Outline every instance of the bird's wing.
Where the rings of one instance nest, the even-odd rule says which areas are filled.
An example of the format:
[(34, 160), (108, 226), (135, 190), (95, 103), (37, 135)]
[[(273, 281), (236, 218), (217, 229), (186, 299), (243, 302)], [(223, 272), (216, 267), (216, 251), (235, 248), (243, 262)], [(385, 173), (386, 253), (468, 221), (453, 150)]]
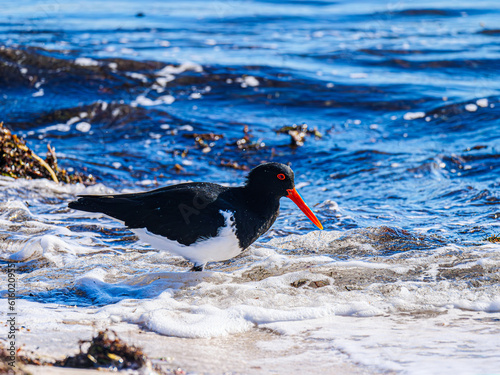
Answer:
[(228, 208), (225, 201), (218, 198), (220, 193), (228, 189), (219, 185), (206, 183), (186, 183), (167, 187), (144, 193), (101, 196), (82, 195), (77, 201), (69, 203), (70, 208), (93, 212), (101, 212), (122, 221), (130, 228), (146, 228), (149, 232), (166, 237), (185, 245), (189, 245), (195, 242), (201, 237), (215, 237), (220, 227), (224, 226), (225, 220), (220, 211)]

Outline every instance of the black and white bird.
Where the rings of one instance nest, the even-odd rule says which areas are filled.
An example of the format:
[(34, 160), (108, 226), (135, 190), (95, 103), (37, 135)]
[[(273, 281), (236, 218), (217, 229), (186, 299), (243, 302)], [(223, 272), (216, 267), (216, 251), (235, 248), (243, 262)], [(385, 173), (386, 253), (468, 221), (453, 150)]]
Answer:
[(278, 217), (280, 198), (287, 197), (291, 199), (319, 229), (323, 229), (322, 225), (300, 196), (295, 188), (293, 171), (290, 167), (279, 163), (266, 163), (258, 166), (249, 172), (245, 185), (238, 187), (225, 187), (214, 183), (202, 182), (183, 183), (141, 193), (110, 195), (81, 195), (78, 200), (69, 203), (69, 207), (83, 211), (103, 213), (121, 221), (143, 241), (148, 243), (158, 250), (164, 250), (183, 257), (194, 263), (192, 271), (202, 271), (206, 263), (226, 260), (235, 257), (247, 248), (270, 228)]

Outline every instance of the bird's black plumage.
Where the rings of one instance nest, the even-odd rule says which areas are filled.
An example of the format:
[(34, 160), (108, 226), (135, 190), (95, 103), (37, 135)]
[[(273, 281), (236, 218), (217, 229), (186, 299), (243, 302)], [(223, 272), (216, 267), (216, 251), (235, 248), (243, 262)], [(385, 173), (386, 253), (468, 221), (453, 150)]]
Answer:
[(99, 196), (87, 195), (82, 196), (76, 201), (70, 203), (68, 207), (80, 210), (92, 212), (100, 212), (124, 222), (126, 226), (132, 229), (139, 228), (147, 228), (149, 232), (166, 237), (185, 245), (191, 245), (201, 237), (212, 237), (216, 235), (219, 227), (224, 226), (224, 217), (218, 213), (220, 209), (228, 209), (228, 204), (219, 196), (229, 189), (219, 185), (210, 183), (186, 183), (166, 187), (147, 192), (141, 193)]
[(92, 212), (100, 212), (122, 221), (131, 229), (144, 228), (151, 233), (175, 241), (184, 246), (190, 246), (204, 240), (217, 237), (222, 229), (227, 223), (223, 212), (231, 213), (235, 232), (241, 250), (246, 249), (272, 226), (278, 216), (280, 198), (287, 195), (294, 187), (294, 173), (288, 166), (277, 163), (267, 163), (254, 168), (249, 174), (245, 185), (240, 187), (226, 187), (212, 183), (200, 182), (179, 184), (141, 193), (110, 195), (85, 195), (68, 204), (70, 208)]

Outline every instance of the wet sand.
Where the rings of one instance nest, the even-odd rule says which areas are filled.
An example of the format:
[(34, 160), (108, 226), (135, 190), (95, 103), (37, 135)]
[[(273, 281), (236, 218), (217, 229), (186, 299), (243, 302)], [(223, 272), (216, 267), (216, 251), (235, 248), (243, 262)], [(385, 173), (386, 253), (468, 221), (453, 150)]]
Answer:
[[(140, 346), (155, 366), (159, 366), (164, 373), (172, 373), (179, 368), (190, 374), (299, 374), (314, 373), (342, 375), (347, 374), (374, 374), (378, 372), (348, 363), (345, 355), (333, 351), (327, 361), (324, 356), (325, 344), (296, 338), (285, 338), (267, 330), (253, 330), (246, 333), (224, 337), (205, 339), (190, 339), (162, 336), (151, 332), (143, 331), (124, 322), (108, 327), (117, 333), (120, 338), (129, 344)], [(78, 352), (78, 339), (89, 339), (96, 334), (97, 329), (92, 326), (65, 327), (59, 332), (45, 332), (41, 329), (23, 333), (21, 339), (24, 351), (30, 357), (34, 357), (50, 362)], [(48, 366), (28, 366), (27, 369), (35, 375), (58, 374), (76, 375), (103, 371), (61, 368)], [(315, 351), (319, 353), (315, 359)]]

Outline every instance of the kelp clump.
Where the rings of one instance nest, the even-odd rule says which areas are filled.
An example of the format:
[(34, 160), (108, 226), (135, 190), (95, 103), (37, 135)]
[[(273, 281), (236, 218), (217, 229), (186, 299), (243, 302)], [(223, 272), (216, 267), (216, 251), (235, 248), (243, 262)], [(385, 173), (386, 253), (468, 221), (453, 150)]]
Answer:
[(88, 344), (88, 349), (84, 352), (80, 346), (80, 353), (74, 356), (68, 357), (55, 363), (55, 366), (79, 368), (95, 368), (102, 367), (120, 370), (125, 369), (138, 369), (144, 366), (150, 366), (148, 359), (141, 349), (137, 347), (128, 345), (114, 334), (114, 338), (111, 338), (108, 330), (98, 332), (98, 335), (90, 341), (80, 341), (80, 345)]
[(317, 128), (312, 129), (308, 128), (308, 124), (304, 124), (298, 125), (294, 124), (291, 126), (284, 126), (276, 130), (276, 134), (286, 134), (290, 135), (290, 147), (294, 148), (299, 147), (304, 145), (305, 140), (307, 136), (313, 136), (318, 139), (322, 137), (322, 135)]
[(0, 175), (16, 178), (36, 179), (41, 178), (45, 178), (50, 179), (56, 182), (75, 183), (82, 183), (86, 185), (90, 185), (95, 183), (95, 178), (91, 175), (78, 172), (70, 173), (66, 170), (58, 166), (55, 150), (48, 145), (48, 151), (45, 160), (40, 157), (27, 147), (25, 141), (21, 138), (14, 134), (0, 123)]
[(498, 235), (493, 235), (486, 238), (485, 240), (492, 243), (500, 243), (500, 234)]

